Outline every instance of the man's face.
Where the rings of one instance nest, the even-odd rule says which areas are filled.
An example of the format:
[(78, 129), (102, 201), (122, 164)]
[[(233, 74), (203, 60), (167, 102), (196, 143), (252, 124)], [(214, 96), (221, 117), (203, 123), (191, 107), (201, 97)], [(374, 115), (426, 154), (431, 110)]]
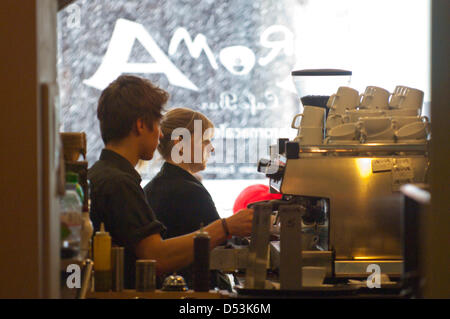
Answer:
[(153, 123), (153, 128), (149, 127), (144, 124), (145, 128), (142, 132), (142, 139), (141, 156), (140, 156), (142, 160), (151, 160), (157, 147), (159, 142), (159, 138), (163, 136), (160, 129), (160, 124), (158, 120)]

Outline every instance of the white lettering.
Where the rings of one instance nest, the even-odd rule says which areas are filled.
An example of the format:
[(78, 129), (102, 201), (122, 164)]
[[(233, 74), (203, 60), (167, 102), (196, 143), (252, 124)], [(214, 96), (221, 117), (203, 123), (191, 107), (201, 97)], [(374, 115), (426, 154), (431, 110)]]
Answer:
[[(115, 26), (111, 40), (106, 53), (100, 66), (94, 75), (90, 78), (84, 81), (85, 84), (96, 88), (102, 90), (114, 80), (122, 73), (147, 73), (156, 74), (161, 73), (166, 75), (169, 82), (173, 85), (196, 91), (198, 91), (198, 87), (193, 84), (168, 58), (141, 24), (123, 19), (118, 19)], [(156, 63), (127, 63), (135, 40), (138, 40), (154, 59)]]
[(207, 310), (207, 316), (209, 317), (211, 314), (214, 306), (205, 306)]
[(67, 9), (67, 10), (69, 14), (67, 18), (67, 26), (69, 29), (78, 28), (80, 27), (81, 23), (81, 10), (79, 6), (75, 4), (71, 4)]
[(270, 313), (270, 304), (267, 304), (265, 309), (264, 304), (259, 305), (261, 306), (261, 313)]
[(265, 91), (264, 95), (265, 101), (257, 101), (255, 95), (247, 90), (244, 90), (241, 96), (229, 91), (225, 91), (219, 94), (219, 102), (203, 102), (200, 108), (203, 110), (228, 110), (233, 111), (237, 109), (250, 110), (251, 115), (255, 115), (259, 111), (267, 109), (275, 109), (279, 107), (279, 102), (278, 97), (273, 91), (269, 90)]
[(208, 318), (212, 313), (213, 308), (214, 310), (214, 306), (201, 306), (189, 305), (189, 303), (186, 303), (186, 306), (180, 306), (179, 313), (186, 314), (206, 314)]
[(172, 131), (171, 138), (173, 140), (179, 140), (173, 147), (171, 151), (171, 157), (172, 161), (178, 164), (183, 162), (186, 163), (191, 163), (191, 135), (188, 129), (184, 128), (177, 128)]
[(180, 43), (184, 40), (185, 44), (188, 49), (191, 56), (197, 59), (200, 55), (202, 51), (204, 51), (212, 67), (216, 70), (218, 69), (218, 65), (214, 56), (210, 48), (207, 43), (206, 37), (202, 34), (198, 34), (193, 41), (190, 36), (186, 29), (182, 28), (178, 28), (175, 32), (170, 42), (168, 52), (170, 56), (173, 56), (176, 52)]
[(222, 92), (220, 95), (220, 99), (219, 104), (221, 109), (237, 110), (237, 106), (236, 102), (238, 101), (237, 95), (231, 92), (225, 91), (227, 92)]
[(380, 288), (381, 286), (381, 269), (379, 265), (375, 264), (371, 264), (367, 266), (366, 272), (372, 272), (372, 274), (368, 276), (367, 281), (367, 287), (371, 289), (374, 288)]
[[(112, 36), (103, 60), (94, 75), (83, 81), (87, 85), (102, 90), (120, 75), (124, 73), (164, 74), (172, 85), (195, 91), (200, 89), (173, 64), (167, 56), (141, 24), (125, 19), (117, 19)], [(294, 37), (292, 32), (283, 25), (271, 25), (260, 36), (261, 46), (271, 49), (267, 55), (259, 58), (258, 64), (265, 67), (283, 52), (287, 55), (292, 55), (294, 48)], [(184, 42), (191, 56), (197, 60), (203, 51), (214, 70), (218, 70), (218, 64), (214, 54), (208, 44), (205, 36), (200, 33), (193, 40), (185, 28), (179, 27), (174, 33), (169, 44), (168, 53), (171, 56), (175, 55), (181, 42)], [(240, 76), (249, 74), (254, 67), (256, 59), (255, 55), (249, 47), (237, 45), (223, 48), (219, 53), (219, 59), (222, 64), (231, 74)], [(151, 56), (155, 62), (151, 63), (128, 63), (135, 40), (139, 41)], [(236, 96), (230, 95), (221, 96), (221, 103), (214, 102), (207, 105), (202, 102), (201, 109), (217, 109), (222, 108), (237, 109)], [(81, 15), (79, 6), (73, 5), (70, 9), (70, 14), (67, 20), (68, 28), (79, 27)], [(288, 76), (284, 80), (276, 82), (277, 86), (295, 94), (296, 92), (292, 79)], [(260, 102), (249, 101), (245, 106), (253, 112), (258, 109), (264, 109), (264, 105)], [(275, 34), (281, 34), (283, 38), (276, 40), (272, 39)]]
[(224, 307), (223, 312), (226, 313), (230, 313), (231, 311), (231, 305), (229, 304), (224, 304)]
[(79, 265), (75, 264), (70, 264), (69, 266), (68, 264), (66, 271), (67, 273), (71, 273), (68, 277), (66, 281), (66, 283), (67, 287), (71, 289), (76, 288), (81, 288), (81, 270)]
[(204, 150), (203, 151), (203, 155), (206, 159), (206, 156), (211, 156), (211, 155), (215, 150), (212, 141), (211, 140), (213, 138), (214, 134), (214, 128), (208, 128), (204, 131), (203, 136), (203, 141), (208, 140), (209, 140), (212, 142), (210, 143), (206, 145)]
[(247, 47), (243, 46), (230, 46), (232, 47), (227, 47), (221, 50), (219, 56), (221, 62), (227, 70), (231, 73), (235, 75), (245, 75), (249, 73), (253, 69), (255, 62), (255, 56), (252, 50)]
[(202, 140), (203, 142), (202, 125), (202, 120), (194, 120), (194, 163), (202, 163), (203, 159)]
[(185, 306), (181, 306), (179, 312), (180, 313), (185, 314), (183, 313), (187, 313), (186, 312)]
[(226, 153), (225, 157), (226, 163), (234, 163), (235, 161), (235, 145), (234, 140), (235, 142), (234, 133), (234, 129), (230, 128), (227, 128), (226, 131), (225, 135), (226, 139), (225, 143), (225, 147), (224, 151), (226, 151)]
[[(280, 25), (273, 25), (264, 30), (260, 38), (261, 43), (264, 47), (272, 49), (267, 56), (260, 58), (258, 62), (261, 66), (265, 66), (275, 59), (277, 55), (279, 55), (283, 49), (286, 55), (292, 55), (294, 51), (294, 36), (290, 30), (284, 26)], [(273, 41), (269, 40), (269, 37), (276, 33), (283, 33), (283, 39), (281, 40)]]

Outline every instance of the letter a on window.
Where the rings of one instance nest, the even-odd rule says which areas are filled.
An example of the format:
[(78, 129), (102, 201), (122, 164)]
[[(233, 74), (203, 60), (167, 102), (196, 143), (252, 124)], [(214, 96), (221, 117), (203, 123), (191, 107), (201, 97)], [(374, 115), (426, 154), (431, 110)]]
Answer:
[[(97, 89), (102, 90), (114, 80), (123, 73), (139, 73), (162, 74), (166, 75), (171, 85), (177, 86), (196, 91), (198, 91), (198, 87), (191, 82), (169, 59), (141, 24), (123, 19), (118, 19), (115, 26), (107, 51), (99, 68), (91, 78), (84, 80), (84, 83)], [(135, 40), (138, 40), (154, 59), (155, 63), (127, 63)]]

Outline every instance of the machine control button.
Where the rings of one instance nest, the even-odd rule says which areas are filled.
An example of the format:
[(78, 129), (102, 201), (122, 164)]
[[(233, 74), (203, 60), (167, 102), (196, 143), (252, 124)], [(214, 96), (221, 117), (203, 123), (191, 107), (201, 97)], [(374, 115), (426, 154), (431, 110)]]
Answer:
[(372, 171), (373, 173), (385, 171), (391, 171), (393, 166), (393, 164), (392, 159), (388, 158), (383, 158), (381, 159), (376, 159), (372, 160)]

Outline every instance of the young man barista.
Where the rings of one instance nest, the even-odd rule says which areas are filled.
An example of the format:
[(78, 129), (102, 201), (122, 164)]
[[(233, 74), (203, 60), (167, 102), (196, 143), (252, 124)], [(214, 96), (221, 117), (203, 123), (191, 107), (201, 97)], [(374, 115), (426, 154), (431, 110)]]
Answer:
[[(161, 135), (159, 124), (163, 108), (169, 97), (168, 93), (154, 85), (149, 81), (138, 77), (125, 75), (119, 77), (102, 92), (98, 103), (97, 116), (99, 120), (101, 133), (105, 146), (101, 153), (100, 158), (88, 171), (88, 178), (90, 182), (91, 216), (95, 231), (99, 231), (102, 221), (112, 238), (113, 245), (125, 247), (124, 276), (125, 289), (135, 288), (135, 263), (137, 259), (153, 259), (157, 261), (156, 266), (158, 275), (168, 274), (189, 265), (193, 260), (193, 241), (194, 233), (163, 240), (160, 234), (166, 227), (156, 219), (140, 185), (141, 177), (134, 168), (139, 160), (151, 160)], [(231, 235), (243, 237), (250, 235), (254, 210), (245, 209), (227, 219), (215, 221), (203, 228), (211, 236), (210, 245), (211, 249), (222, 243)]]

